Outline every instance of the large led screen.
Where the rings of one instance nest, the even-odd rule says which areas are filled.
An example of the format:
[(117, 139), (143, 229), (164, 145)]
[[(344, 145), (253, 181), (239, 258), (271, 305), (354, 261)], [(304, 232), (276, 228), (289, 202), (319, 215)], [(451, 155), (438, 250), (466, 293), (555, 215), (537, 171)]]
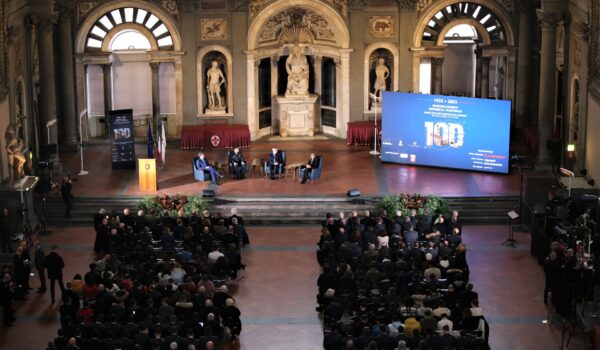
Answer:
[(511, 108), (510, 101), (404, 93), (384, 92), (382, 105), (382, 161), (414, 165), (421, 165), (499, 173), (508, 173), (509, 167), (510, 115)]

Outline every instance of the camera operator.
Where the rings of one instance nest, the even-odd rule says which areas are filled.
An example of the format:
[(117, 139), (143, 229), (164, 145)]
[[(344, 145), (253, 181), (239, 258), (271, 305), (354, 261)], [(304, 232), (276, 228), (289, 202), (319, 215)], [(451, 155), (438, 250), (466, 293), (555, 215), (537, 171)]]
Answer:
[(61, 193), (62, 199), (66, 206), (65, 217), (66, 218), (67, 218), (71, 217), (72, 201), (73, 201), (72, 188), (73, 187), (71, 177), (72, 176), (68, 175), (63, 178), (63, 181), (61, 187)]
[(0, 214), (0, 237), (2, 240), (2, 252), (5, 254), (12, 254), (13, 250), (11, 245), (12, 233), (10, 227), (10, 220), (8, 208), (4, 208)]

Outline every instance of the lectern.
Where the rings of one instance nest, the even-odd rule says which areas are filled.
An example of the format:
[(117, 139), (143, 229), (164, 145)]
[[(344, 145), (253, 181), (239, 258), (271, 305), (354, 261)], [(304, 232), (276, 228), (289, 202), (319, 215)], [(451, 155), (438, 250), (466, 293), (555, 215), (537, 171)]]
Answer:
[(138, 159), (139, 186), (140, 191), (157, 191), (158, 187), (157, 185), (156, 164), (156, 159)]

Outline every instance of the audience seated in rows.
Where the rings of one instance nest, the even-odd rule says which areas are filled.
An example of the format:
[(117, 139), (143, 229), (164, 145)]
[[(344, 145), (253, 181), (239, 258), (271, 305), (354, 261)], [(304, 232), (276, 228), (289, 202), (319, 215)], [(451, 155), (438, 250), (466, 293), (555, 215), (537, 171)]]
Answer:
[(336, 220), (329, 214), (324, 222), (318, 248), (317, 258), (322, 270), (318, 280), (317, 310), (323, 314), (324, 324), (324, 348), (329, 350), (344, 349), (375, 349), (379, 350), (408, 349), (434, 350), (441, 349), (488, 349), (488, 326), (478, 302), (478, 296), (469, 282), (469, 271), (466, 259), (466, 246), (461, 242), (462, 223), (457, 211), (448, 221), (439, 213), (418, 215), (413, 211), (405, 217), (400, 212), (391, 220), (385, 216), (374, 217), (367, 211), (361, 218), (356, 211), (347, 220), (342, 212)]
[(148, 213), (140, 212), (134, 217), (127, 208), (119, 215), (101, 210), (94, 218), (97, 233), (94, 248), (98, 255), (98, 260), (90, 264), (90, 268), (82, 277), (78, 274), (68, 283), (62, 297), (59, 336), (49, 344), (49, 349), (140, 349), (144, 350), (165, 349), (218, 349), (225, 341), (235, 341), (241, 330), (240, 312), (225, 282), (236, 276), (243, 267), (239, 248), (250, 241), (242, 225), (243, 219), (232, 210), (232, 217), (213, 216), (208, 212), (186, 216), (181, 212), (176, 218), (152, 212)]

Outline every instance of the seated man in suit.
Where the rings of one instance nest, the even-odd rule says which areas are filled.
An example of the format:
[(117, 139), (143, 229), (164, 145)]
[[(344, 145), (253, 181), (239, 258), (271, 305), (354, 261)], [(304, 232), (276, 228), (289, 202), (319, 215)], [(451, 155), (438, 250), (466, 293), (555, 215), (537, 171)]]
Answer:
[(244, 177), (245, 175), (244, 171), (245, 169), (246, 163), (241, 152), (240, 152), (239, 148), (236, 147), (230, 157), (229, 161), (232, 172), (235, 177), (240, 179)]
[(194, 164), (196, 168), (197, 169), (201, 169), (209, 171), (211, 178), (212, 182), (218, 185), (218, 178), (223, 177), (223, 175), (219, 174), (217, 170), (209, 164), (208, 160), (206, 160), (204, 154), (201, 152), (199, 152), (197, 157), (194, 160)]
[(301, 169), (304, 169), (303, 176), (302, 180), (301, 178), (301, 184), (305, 184), (308, 179), (312, 169), (318, 167), (319, 163), (319, 159), (320, 157), (315, 155), (315, 153), (311, 153), (308, 162), (304, 165), (301, 166)]
[(277, 148), (272, 148), (272, 152), (270, 153), (269, 158), (267, 164), (269, 168), (270, 172), (270, 179), (273, 180), (275, 179), (274, 174), (275, 176), (275, 172), (279, 171), (279, 167), (283, 162), (283, 157), (281, 153)]

